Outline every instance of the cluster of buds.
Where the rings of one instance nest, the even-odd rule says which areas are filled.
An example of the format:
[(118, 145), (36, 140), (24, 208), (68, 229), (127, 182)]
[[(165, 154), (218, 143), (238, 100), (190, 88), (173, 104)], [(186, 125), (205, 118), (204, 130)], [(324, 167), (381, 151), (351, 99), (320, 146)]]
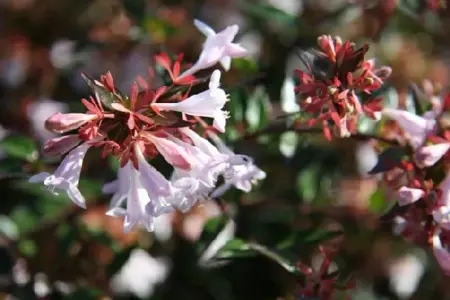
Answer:
[[(87, 109), (86, 113), (55, 114), (46, 121), (46, 129), (65, 135), (49, 140), (44, 146), (44, 153), (48, 155), (67, 155), (53, 174), (45, 172), (32, 176), (29, 182), (42, 183), (52, 191), (64, 191), (74, 203), (86, 209), (86, 200), (77, 188), (84, 158), (89, 148), (102, 148), (102, 158), (113, 154), (120, 162), (117, 179), (104, 185), (103, 192), (113, 194), (107, 215), (124, 217), (124, 231), (128, 232), (140, 223), (149, 231), (153, 230), (155, 217), (176, 210), (187, 212), (194, 204), (213, 193), (218, 197), (232, 186), (248, 192), (253, 181), (265, 178), (265, 173), (254, 165), (251, 158), (236, 154), (224, 145), (215, 132), (225, 132), (227, 112), (223, 110), (225, 103), (229, 100), (227, 94), (220, 86), (221, 71), (216, 70), (211, 74), (208, 90), (190, 96), (190, 87), (200, 82), (193, 75), (199, 70), (208, 68), (220, 62), (225, 70), (229, 70), (231, 58), (246, 56), (246, 50), (239, 45), (232, 42), (239, 29), (237, 25), (231, 26), (217, 34), (204, 23), (195, 20), (195, 24), (207, 37), (200, 58), (192, 67), (181, 73), (183, 66), (181, 55), (174, 62), (164, 53), (156, 56), (155, 61), (168, 71), (172, 82), (166, 86), (152, 88), (142, 79), (132, 85), (129, 95), (122, 94), (115, 86), (112, 75), (108, 72), (97, 81), (83, 75), (95, 96), (81, 101)], [(167, 179), (147, 161), (160, 155), (174, 168), (171, 178)], [(215, 186), (219, 175), (224, 177), (224, 185), (216, 191)], [(205, 137), (196, 132), (197, 124), (204, 129)], [(202, 118), (213, 119), (212, 129)]]
[(420, 116), (405, 110), (387, 108), (383, 110), (383, 114), (396, 122), (400, 130), (396, 136), (400, 143), (407, 143), (408, 150), (400, 161), (393, 161), (391, 168), (384, 176), (385, 181), (396, 191), (399, 207), (395, 217), (398, 227), (398, 232), (410, 240), (419, 244), (432, 246), (437, 259), (446, 273), (450, 274), (450, 253), (447, 249), (450, 245), (450, 241), (447, 237), (450, 232), (450, 174), (447, 167), (449, 162), (450, 152), (450, 132), (445, 123), (445, 115), (450, 109), (450, 93), (441, 99), (434, 97), (429, 97), (431, 109)]
[(339, 37), (333, 38), (329, 36), (319, 36), (318, 43), (321, 51), (317, 53), (318, 59), (324, 61), (328, 68), (325, 73), (315, 72), (315, 66), (308, 65), (309, 72), (296, 70), (300, 83), (295, 89), (301, 98), (299, 104), (303, 111), (311, 116), (307, 122), (310, 127), (321, 121), (324, 131), (324, 135), (331, 140), (331, 132), (329, 128), (329, 120), (335, 123), (341, 137), (346, 137), (355, 132), (359, 114), (364, 114), (373, 119), (377, 119), (382, 108), (380, 97), (362, 102), (359, 94), (363, 93), (369, 95), (375, 90), (381, 87), (384, 79), (390, 75), (391, 71), (390, 67), (382, 67), (376, 70), (374, 59), (365, 61), (364, 57), (368, 50), (368, 45), (358, 48), (347, 40), (344, 44)]

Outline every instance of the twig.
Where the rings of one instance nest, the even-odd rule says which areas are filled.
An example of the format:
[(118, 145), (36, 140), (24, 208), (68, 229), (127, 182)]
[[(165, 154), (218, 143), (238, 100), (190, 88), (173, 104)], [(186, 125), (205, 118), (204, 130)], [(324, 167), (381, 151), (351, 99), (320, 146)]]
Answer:
[[(295, 125), (287, 126), (283, 123), (275, 123), (255, 132), (246, 134), (239, 139), (233, 142), (234, 144), (238, 144), (244, 141), (252, 140), (266, 134), (271, 134), (282, 133), (288, 131), (293, 131), (299, 133), (304, 133), (319, 134), (323, 133), (323, 129), (318, 127), (296, 127)], [(397, 141), (386, 138), (379, 136), (370, 134), (356, 133), (347, 138), (363, 141), (373, 139), (392, 145), (398, 145)]]

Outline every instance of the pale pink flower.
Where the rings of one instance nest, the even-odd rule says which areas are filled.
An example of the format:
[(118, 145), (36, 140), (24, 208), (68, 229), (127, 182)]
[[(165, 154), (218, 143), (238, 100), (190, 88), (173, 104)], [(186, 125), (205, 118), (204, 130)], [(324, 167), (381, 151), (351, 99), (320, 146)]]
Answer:
[(81, 142), (78, 135), (76, 134), (72, 134), (74, 135), (67, 135), (54, 138), (49, 140), (44, 144), (43, 151), (45, 155), (50, 156), (59, 156), (65, 154), (76, 146)]
[(444, 248), (441, 242), (439, 235), (440, 231), (438, 230), (433, 237), (432, 241), (433, 245), (433, 253), (437, 261), (441, 267), (445, 274), (450, 275), (450, 254), (447, 249)]
[(423, 197), (425, 193), (423, 190), (415, 188), (411, 188), (404, 186), (403, 186), (397, 191), (398, 201), (399, 205), (402, 206), (411, 204), (417, 201), (422, 197)]
[(164, 158), (168, 163), (177, 168), (190, 170), (192, 167), (190, 160), (190, 155), (185, 148), (175, 143), (169, 139), (156, 136), (152, 134), (146, 134), (145, 136), (149, 141), (153, 143), (158, 151)]
[(94, 120), (98, 118), (98, 116), (94, 114), (74, 113), (63, 114), (61, 113), (57, 113), (48, 118), (45, 122), (45, 126), (47, 130), (52, 131), (58, 133), (64, 133), (72, 130), (77, 129), (88, 122)]
[(80, 192), (78, 188), (79, 179), (83, 161), (85, 155), (90, 146), (89, 144), (84, 143), (70, 151), (53, 174), (45, 172), (40, 173), (33, 176), (29, 179), (29, 182), (36, 183), (43, 182), (52, 192), (56, 194), (55, 189), (64, 191), (74, 203), (83, 208), (86, 208), (85, 199)]
[(450, 148), (450, 143), (442, 143), (434, 145), (426, 146), (420, 148), (416, 151), (414, 159), (417, 165), (422, 168), (428, 167), (432, 166), (444, 156)]
[(222, 196), (223, 194), (233, 186), (236, 188), (245, 192), (250, 192), (254, 183), (255, 185), (258, 181), (266, 178), (266, 173), (256, 166), (251, 158), (241, 155), (237, 155), (230, 149), (223, 142), (217, 135), (210, 133), (209, 136), (214, 142), (220, 152), (231, 158), (237, 159), (236, 163), (234, 163), (224, 175), (225, 182), (221, 186), (217, 187), (211, 195), (213, 198)]
[(221, 74), (219, 70), (215, 70), (211, 76), (208, 90), (192, 96), (180, 102), (174, 103), (155, 103), (151, 106), (159, 110), (168, 110), (180, 112), (193, 116), (205, 117), (214, 119), (213, 124), (215, 128), (221, 132), (225, 131), (226, 120), (228, 117), (228, 113), (222, 110), (225, 104), (228, 100), (227, 96), (224, 90), (219, 87)]
[(45, 125), (45, 121), (50, 117), (56, 113), (64, 113), (68, 111), (68, 105), (64, 103), (56, 101), (49, 99), (43, 98), (29, 104), (27, 107), (27, 116), (30, 122), (32, 132), (35, 137), (41, 141), (46, 141), (56, 136), (55, 132), (50, 132)]
[(428, 135), (432, 134), (435, 130), (435, 120), (422, 117), (412, 113), (405, 110), (394, 109), (390, 108), (386, 108), (383, 110), (383, 114), (396, 121), (406, 134), (410, 144), (415, 148), (417, 148), (423, 145)]
[(239, 31), (239, 25), (234, 25), (230, 26), (218, 33), (217, 33), (210, 27), (204, 23), (196, 19), (193, 24), (206, 36), (206, 40), (203, 46), (203, 49), (197, 62), (189, 69), (180, 75), (180, 78), (191, 75), (200, 70), (208, 68), (213, 66), (219, 62), (227, 72), (230, 68), (231, 64), (231, 59), (234, 58), (245, 57), (249, 52), (240, 45), (232, 42)]
[(130, 162), (129, 162), (123, 169), (125, 175), (122, 180), (126, 180), (128, 183), (128, 188), (126, 195), (122, 195), (118, 198), (127, 198), (127, 203), (125, 209), (117, 206), (110, 209), (107, 213), (107, 215), (117, 217), (124, 217), (124, 232), (128, 233), (137, 225), (142, 223), (147, 231), (153, 231), (154, 227), (153, 220), (153, 216), (149, 215), (146, 210), (147, 204), (151, 201), (148, 193), (140, 180), (140, 172), (134, 168)]

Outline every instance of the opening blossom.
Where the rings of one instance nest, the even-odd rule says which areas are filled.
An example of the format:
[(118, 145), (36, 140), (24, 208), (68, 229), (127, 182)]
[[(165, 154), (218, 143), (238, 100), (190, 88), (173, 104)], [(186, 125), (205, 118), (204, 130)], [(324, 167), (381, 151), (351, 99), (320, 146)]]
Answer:
[[(241, 166), (247, 170), (251, 159), (246, 156), (223, 150), (223, 143), (214, 138), (215, 145), (195, 131), (196, 124), (200, 124), (205, 132), (212, 130), (202, 118), (211, 118), (213, 125), (220, 133), (225, 131), (227, 112), (223, 110), (228, 98), (224, 90), (219, 87), (221, 74), (217, 69), (212, 73), (208, 89), (197, 94), (190, 94), (189, 85), (199, 84), (192, 75), (177, 76), (183, 67), (181, 54), (173, 64), (167, 54), (161, 54), (154, 59), (171, 74), (172, 84), (153, 89), (140, 78), (139, 84), (135, 83), (131, 86), (129, 95), (122, 94), (115, 86), (113, 76), (108, 73), (95, 80), (83, 75), (87, 83), (93, 91), (94, 97), (81, 100), (86, 109), (86, 113), (57, 113), (46, 120), (45, 125), (48, 130), (64, 135), (49, 140), (44, 146), (44, 155), (53, 156), (66, 155), (54, 173), (42, 172), (31, 177), (29, 181), (33, 183), (42, 183), (53, 192), (64, 191), (74, 203), (86, 209), (86, 202), (78, 187), (84, 157), (90, 148), (99, 148), (103, 158), (109, 155), (115, 156), (120, 162), (117, 179), (104, 185), (102, 192), (113, 195), (106, 215), (124, 218), (124, 232), (129, 232), (140, 224), (148, 231), (154, 231), (154, 219), (158, 216), (178, 210), (185, 212), (198, 202), (208, 197), (214, 190), (220, 175), (243, 191), (250, 191), (249, 178), (229, 181), (231, 177), (242, 178)], [(203, 51), (197, 63), (185, 73), (193, 73), (199, 69), (209, 67), (219, 61), (228, 69), (230, 58), (243, 56), (246, 52), (243, 48), (231, 42), (239, 29), (237, 25), (231, 26), (217, 34), (201, 22), (196, 21), (196, 25), (208, 35)], [(153, 166), (150, 161), (160, 155), (173, 167), (173, 175), (168, 180)], [(255, 177), (262, 178), (260, 169)], [(144, 90), (139, 91), (140, 85)]]
[(222, 32), (217, 33), (208, 25), (196, 19), (193, 24), (206, 36), (206, 41), (204, 42), (203, 49), (197, 62), (189, 69), (180, 75), (180, 78), (193, 74), (200, 70), (208, 68), (213, 66), (219, 62), (227, 72), (230, 68), (232, 58), (237, 58), (244, 57), (248, 54), (247, 50), (238, 44), (232, 42), (239, 31), (239, 25), (233, 25), (226, 28)]
[(152, 107), (159, 110), (168, 110), (180, 112), (193, 116), (205, 117), (214, 119), (213, 126), (221, 132), (225, 131), (226, 120), (228, 117), (228, 112), (222, 110), (225, 104), (228, 100), (227, 96), (224, 90), (219, 88), (221, 73), (219, 70), (215, 70), (211, 77), (208, 90), (196, 95), (194, 95), (178, 103), (156, 103), (152, 104)]

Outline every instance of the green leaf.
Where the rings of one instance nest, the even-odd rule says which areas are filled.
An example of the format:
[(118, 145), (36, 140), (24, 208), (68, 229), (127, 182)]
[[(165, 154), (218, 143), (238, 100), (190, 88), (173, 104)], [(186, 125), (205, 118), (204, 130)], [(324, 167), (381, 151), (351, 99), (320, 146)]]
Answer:
[(13, 157), (31, 162), (38, 160), (38, 153), (36, 145), (30, 138), (23, 136), (9, 136), (0, 141), (0, 146), (9, 156)]
[(242, 6), (243, 11), (249, 16), (256, 19), (261, 19), (265, 21), (283, 23), (286, 25), (294, 25), (297, 19), (296, 16), (291, 15), (269, 4), (253, 3), (244, 3)]
[(224, 259), (238, 257), (244, 257), (251, 256), (257, 254), (257, 252), (251, 250), (247, 243), (243, 240), (239, 239), (233, 239), (229, 241), (216, 253), (215, 258)]
[(407, 149), (404, 147), (389, 147), (379, 155), (377, 164), (375, 166), (372, 170), (367, 173), (372, 175), (388, 171), (394, 168), (399, 165), (404, 156), (407, 154)]
[(297, 177), (297, 193), (306, 201), (310, 202), (314, 200), (318, 191), (320, 182), (318, 181), (320, 180), (319, 173), (320, 169), (318, 165), (314, 165), (300, 172)]
[(32, 240), (27, 239), (19, 242), (18, 246), (19, 250), (24, 256), (31, 257), (35, 256), (37, 252), (37, 248), (36, 243)]
[(36, 227), (40, 220), (38, 216), (29, 208), (24, 206), (18, 206), (10, 213), (10, 217), (12, 221), (16, 224), (18, 228), (21, 233), (31, 230)]
[(101, 101), (103, 105), (113, 110), (112, 103), (117, 103), (119, 102), (115, 95), (109, 91), (105, 88), (96, 84), (94, 80), (89, 77), (85, 74), (81, 73), (83, 74), (81, 74), (83, 78), (92, 90), (95, 95), (95, 97)]
[(202, 233), (197, 243), (197, 248), (199, 252), (197, 253), (201, 253), (206, 250), (207, 247), (215, 240), (217, 236), (224, 228), (228, 221), (228, 218), (225, 216), (217, 216), (219, 217), (214, 217), (208, 220), (204, 226)]
[(257, 130), (266, 126), (268, 122), (270, 109), (271, 110), (269, 98), (263, 86), (258, 86), (254, 91), (249, 97), (247, 101), (247, 107), (245, 113), (245, 118), (249, 126), (249, 132), (253, 132)]

